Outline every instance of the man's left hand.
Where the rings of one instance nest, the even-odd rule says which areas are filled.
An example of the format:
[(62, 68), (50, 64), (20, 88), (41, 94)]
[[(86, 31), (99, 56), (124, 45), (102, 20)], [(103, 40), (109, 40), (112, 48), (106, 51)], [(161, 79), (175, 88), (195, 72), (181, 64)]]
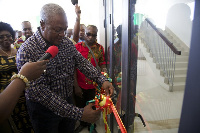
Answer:
[(114, 87), (112, 85), (109, 81), (105, 81), (102, 85), (102, 87), (105, 91), (107, 96), (112, 96), (114, 91)]

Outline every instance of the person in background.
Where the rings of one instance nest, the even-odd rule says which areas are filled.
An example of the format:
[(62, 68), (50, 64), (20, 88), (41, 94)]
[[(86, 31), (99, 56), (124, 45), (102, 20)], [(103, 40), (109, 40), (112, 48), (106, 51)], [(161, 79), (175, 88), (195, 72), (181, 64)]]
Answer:
[(22, 31), (17, 31), (17, 36), (15, 37), (20, 38), (22, 35)]
[(77, 17), (76, 16), (76, 21), (74, 26), (73, 39), (76, 43), (81, 42), (85, 40), (85, 32), (86, 26), (84, 24), (80, 24), (80, 17), (81, 13), (80, 6), (79, 7), (77, 3), (75, 6), (75, 10)]
[(0, 22), (0, 61), (1, 59), (0, 66), (1, 66), (0, 73), (0, 92), (2, 92), (7, 86), (10, 82), (10, 78), (12, 77), (13, 73), (15, 73), (17, 72), (16, 61), (15, 57), (17, 52), (17, 50), (11, 47), (11, 45), (13, 42), (15, 37), (15, 33), (12, 27), (8, 23)]
[[(113, 46), (114, 47), (113, 56), (113, 62), (114, 66), (113, 64), (114, 68), (113, 68), (114, 70), (114, 77), (118, 77), (117, 76), (121, 71), (121, 57), (122, 51), (121, 53), (122, 45), (121, 47), (122, 32), (122, 25), (120, 25), (116, 28), (117, 36), (117, 37), (114, 42), (115, 42)], [(110, 58), (110, 47), (108, 47), (108, 56), (107, 54), (108, 58), (108, 64), (109, 66)], [(115, 83), (113, 84), (115, 85)], [(113, 86), (115, 87), (117, 86)]]
[[(26, 85), (26, 80), (20, 79), (19, 77), (15, 77), (17, 78), (13, 78), (13, 80), (0, 94), (0, 123), (4, 122), (10, 115), (12, 112), (15, 106), (18, 101), (19, 97), (20, 97), (22, 92), (24, 91), (27, 86)], [(25, 78), (23, 79), (27, 79), (27, 82), (39, 78), (42, 73), (43, 73), (46, 68), (46, 63), (48, 63), (48, 60), (43, 60), (45, 61), (33, 62), (28, 62), (22, 66), (21, 70), (20, 70), (19, 74), (25, 76)]]
[(80, 24), (80, 15), (81, 13), (80, 6), (77, 5), (79, 4), (75, 4), (75, 9), (76, 17), (76, 21), (74, 26), (74, 30), (72, 29), (68, 29), (67, 32), (67, 36), (73, 43), (75, 45), (79, 39)]
[(33, 35), (31, 24), (29, 21), (24, 21), (21, 23), (22, 29), (22, 36), (17, 39), (14, 43), (14, 48), (16, 48), (18, 50), (22, 43), (24, 43), (25, 40), (29, 38), (29, 37)]
[[(97, 43), (96, 44), (96, 39), (98, 30), (96, 26), (92, 25), (88, 25), (86, 29), (85, 41), (83, 42), (78, 43), (75, 45), (77, 50), (81, 53), (83, 57), (84, 57), (91, 62), (94, 67), (100, 66), (102, 72), (106, 67), (105, 64), (106, 64), (105, 59), (104, 49), (103, 46)], [(82, 108), (86, 106), (86, 102), (95, 98), (96, 91), (94, 85), (93, 86), (93, 81), (89, 79), (82, 73), (77, 69), (77, 71), (75, 77), (74, 89), (75, 95), (75, 100), (76, 106)], [(82, 128), (88, 127), (88, 131), (90, 128), (91, 124), (83, 121), (80, 121), (80, 125), (75, 129), (75, 133), (78, 133), (84, 129)], [(94, 133), (97, 132), (95, 128), (93, 131)], [(90, 51), (88, 47), (91, 47), (89, 48), (93, 51)], [(98, 64), (95, 63), (95, 59), (96, 61)], [(94, 54), (95, 58), (93, 57)]]
[(112, 57), (113, 71), (113, 77), (114, 77), (112, 81), (112, 83), (115, 89), (116, 95), (117, 96), (113, 102), (114, 102), (114, 105), (116, 101), (116, 108), (119, 113), (121, 106), (121, 84), (122, 80), (121, 82), (122, 70), (121, 71), (122, 67), (122, 63), (121, 65), (122, 61), (121, 59), (122, 57), (122, 42), (121, 44), (122, 36), (122, 26), (121, 24), (117, 26), (116, 30), (115, 30), (117, 34), (116, 36), (117, 36), (114, 41), (112, 54), (112, 56), (110, 59), (110, 47), (111, 49), (110, 45), (108, 48), (108, 52), (107, 57), (108, 60), (107, 65), (109, 69), (110, 67), (110, 61)]
[(24, 42), (25, 38), (22, 34), (22, 31), (17, 31), (16, 36), (17, 36), (14, 43), (14, 48), (18, 50), (22, 43)]
[(14, 30), (15, 34), (15, 39), (19, 38), (18, 37), (18, 30)]
[(33, 35), (31, 23), (28, 21), (23, 21), (21, 25), (22, 25), (22, 32), (25, 37), (25, 41), (26, 40), (31, 36)]
[(40, 26), (33, 36), (26, 40), (20, 47), (17, 54), (17, 62), (18, 70), (27, 62), (30, 60), (33, 61), (37, 61), (50, 46), (53, 45), (57, 46), (59, 50), (58, 54), (52, 59), (48, 62), (46, 71), (41, 77), (34, 81), (30, 83), (30, 87), (26, 91), (26, 96), (28, 109), (32, 124), (36, 133), (59, 132), (74, 133), (75, 123), (78, 119), (86, 122), (93, 123), (99, 119), (101, 111), (92, 109), (93, 104), (92, 103), (88, 105), (83, 108), (79, 108), (73, 105), (72, 97), (74, 80), (74, 76), (75, 68), (79, 69), (87, 77), (102, 86), (105, 90), (107, 95), (111, 96), (113, 93), (113, 87), (111, 83), (86, 59), (77, 51), (73, 43), (67, 38), (65, 36), (68, 25), (67, 17), (65, 12), (63, 8), (56, 4), (50, 3), (44, 5), (41, 10), (40, 15)]
[(69, 40), (73, 42), (74, 46), (76, 43), (72, 38), (73, 38), (73, 29), (67, 29), (67, 30), (66, 34), (67, 32), (66, 36)]
[[(8, 86), (11, 81), (12, 80), (10, 80), (13, 75), (17, 73), (16, 58), (16, 56), (17, 50), (11, 47), (11, 45), (13, 42), (15, 37), (15, 33), (12, 27), (8, 23), (0, 22), (0, 66), (0, 92), (1, 92)], [(19, 132), (29, 132), (33, 131), (32, 128), (29, 117), (28, 113), (27, 113), (25, 96), (24, 93), (22, 93), (17, 104), (16, 105), (9, 120), (9, 124), (16, 127), (16, 130)], [(8, 121), (5, 121), (6, 125), (8, 125)]]
[(73, 29), (67, 29), (67, 37), (69, 38), (73, 38)]
[(81, 42), (85, 40), (84, 38), (85, 36), (85, 30), (86, 26), (84, 24), (80, 24), (80, 17), (81, 13), (80, 6), (79, 7), (77, 3), (75, 6), (75, 10), (77, 17), (76, 16), (76, 21), (74, 26), (73, 39), (76, 43), (79, 42)]
[(79, 42), (85, 41), (85, 32), (86, 26), (84, 24), (80, 24), (80, 28), (79, 37), (78, 43)]
[(79, 4), (75, 4), (75, 7), (76, 19), (74, 27), (73, 38), (73, 39), (76, 43), (75, 44), (77, 43), (79, 39), (80, 25), (80, 17), (81, 13), (80, 6), (77, 5)]

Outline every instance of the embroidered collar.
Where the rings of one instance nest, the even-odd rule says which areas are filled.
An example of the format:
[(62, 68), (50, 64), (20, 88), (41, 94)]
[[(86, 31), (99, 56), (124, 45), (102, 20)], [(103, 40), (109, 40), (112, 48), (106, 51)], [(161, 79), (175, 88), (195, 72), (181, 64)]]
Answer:
[[(92, 48), (96, 48), (98, 43), (96, 43), (91, 46), (89, 47)], [(85, 42), (82, 42), (82, 46), (87, 47)]]

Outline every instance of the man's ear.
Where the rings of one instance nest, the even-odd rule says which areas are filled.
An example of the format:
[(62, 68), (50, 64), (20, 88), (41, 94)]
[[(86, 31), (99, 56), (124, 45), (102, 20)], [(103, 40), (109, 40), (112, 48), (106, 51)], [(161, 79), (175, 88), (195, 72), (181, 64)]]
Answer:
[(44, 31), (45, 27), (45, 23), (44, 20), (41, 20), (40, 23), (41, 30)]

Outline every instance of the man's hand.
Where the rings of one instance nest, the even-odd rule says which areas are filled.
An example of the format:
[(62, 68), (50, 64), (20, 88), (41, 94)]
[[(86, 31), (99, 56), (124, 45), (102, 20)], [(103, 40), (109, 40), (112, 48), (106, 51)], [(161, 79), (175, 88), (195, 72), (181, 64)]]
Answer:
[(78, 18), (80, 18), (81, 10), (80, 9), (80, 5), (79, 7), (77, 3), (75, 6), (75, 12)]
[(107, 96), (111, 96), (110, 97), (112, 96), (114, 92), (114, 88), (110, 82), (109, 81), (105, 81), (102, 86), (102, 87), (105, 91)]
[(92, 106), (94, 106), (94, 103), (89, 103), (88, 105), (84, 107), (84, 108), (83, 114), (81, 120), (89, 123), (94, 123), (98, 120), (99, 120), (101, 112), (100, 110), (94, 110), (93, 111)]

